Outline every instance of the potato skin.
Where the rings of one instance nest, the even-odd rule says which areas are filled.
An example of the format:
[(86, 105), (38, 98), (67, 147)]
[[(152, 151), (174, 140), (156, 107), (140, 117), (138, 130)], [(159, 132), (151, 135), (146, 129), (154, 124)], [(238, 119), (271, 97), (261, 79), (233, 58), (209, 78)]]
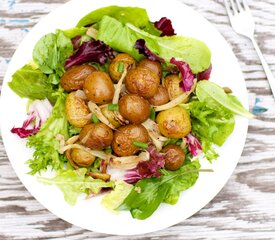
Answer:
[(83, 89), (84, 82), (87, 77), (93, 72), (97, 70), (92, 66), (87, 64), (83, 64), (85, 65), (80, 65), (74, 66), (68, 69), (63, 75), (60, 80), (61, 86), (68, 92), (79, 90)]
[(184, 152), (179, 146), (175, 145), (166, 145), (162, 150), (162, 152), (166, 153), (165, 156), (165, 168), (172, 171), (177, 170), (184, 164), (185, 158), (185, 154)]
[(153, 97), (155, 93), (156, 93), (160, 82), (160, 78), (153, 72), (147, 68), (144, 68), (138, 67), (130, 70), (127, 75), (125, 80), (125, 84), (126, 88), (130, 93), (137, 94), (145, 98), (149, 98)]
[(149, 103), (154, 106), (159, 106), (165, 104), (170, 101), (167, 89), (161, 85), (160, 86), (159, 84), (158, 89), (156, 93), (153, 97), (148, 99)]
[(122, 125), (116, 120), (116, 115), (115, 117), (114, 111), (112, 111), (108, 110), (108, 105), (107, 105), (103, 107), (102, 106), (101, 111), (102, 113), (115, 128), (119, 128), (118, 127)]
[(135, 140), (136, 141), (147, 143), (149, 139), (149, 136), (147, 130), (141, 125), (130, 124), (121, 127), (117, 129), (114, 134), (114, 138), (112, 144), (113, 151), (114, 151), (116, 155), (121, 156), (127, 156), (134, 155), (138, 150), (139, 152), (139, 148), (132, 144)]
[(111, 128), (110, 128), (106, 125), (102, 123), (96, 123), (98, 124), (90, 123), (92, 124), (85, 125), (82, 129), (79, 135), (80, 142), (85, 146), (96, 150), (101, 150), (110, 146), (113, 140), (113, 133)]
[(149, 118), (150, 114), (150, 105), (148, 101), (140, 96), (139, 96), (135, 94), (127, 94), (120, 98), (119, 103), (119, 111), (122, 116), (126, 119), (129, 120), (130, 123), (139, 124), (143, 122)]
[(105, 104), (111, 102), (113, 98), (115, 89), (112, 81), (110, 77), (107, 73), (99, 71), (95, 71), (87, 77), (84, 83), (83, 89), (88, 99), (98, 104)]
[(167, 137), (172, 138), (182, 138), (186, 136), (191, 130), (191, 122), (190, 117), (187, 111), (184, 109), (180, 107), (173, 107), (173, 108), (162, 111), (157, 115), (156, 121), (159, 127), (161, 134)]
[(67, 96), (65, 104), (65, 111), (66, 117), (69, 123), (74, 126), (79, 128), (84, 126), (90, 122), (90, 119), (87, 119), (87, 115), (90, 113), (88, 108), (84, 100), (80, 98), (75, 95), (76, 92), (72, 92)]
[(156, 74), (157, 74), (160, 79), (162, 75), (162, 71), (161, 64), (159, 62), (150, 60), (148, 59), (144, 59), (139, 62), (138, 67), (147, 68), (152, 71)]
[[(130, 68), (134, 68), (136, 67), (136, 63), (134, 59), (129, 55), (124, 53), (118, 53), (115, 58), (111, 61), (109, 68), (109, 73), (113, 81), (116, 83), (119, 81), (124, 70)], [(124, 64), (124, 68), (122, 72), (118, 72), (119, 62), (120, 64), (120, 62)]]
[[(180, 95), (184, 93), (184, 92), (180, 87), (180, 82), (183, 80), (177, 75), (174, 74), (170, 75), (165, 78), (164, 85), (166, 88), (167, 89), (170, 100), (172, 100), (179, 96)], [(189, 101), (189, 98), (188, 98), (182, 103), (185, 103)]]
[(70, 153), (71, 157), (72, 160), (79, 166), (86, 167), (92, 165), (93, 162), (95, 161), (96, 157), (85, 151), (81, 149), (73, 148)]

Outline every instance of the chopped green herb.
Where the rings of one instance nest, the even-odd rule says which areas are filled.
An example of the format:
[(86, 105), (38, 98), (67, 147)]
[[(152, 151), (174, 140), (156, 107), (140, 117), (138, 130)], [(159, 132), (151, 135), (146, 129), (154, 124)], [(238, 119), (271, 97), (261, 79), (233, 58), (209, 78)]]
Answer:
[(156, 115), (155, 109), (153, 108), (151, 108), (150, 111), (150, 119), (154, 121), (155, 121)]
[(119, 62), (118, 65), (117, 71), (120, 73), (122, 73), (124, 70), (124, 63), (123, 62)]
[(146, 149), (148, 148), (148, 144), (143, 142), (135, 141), (134, 140), (133, 145), (134, 145), (141, 148)]
[(105, 153), (112, 153), (112, 149), (113, 148), (109, 147), (105, 149)]
[(93, 113), (91, 119), (92, 122), (96, 124), (101, 122), (99, 120), (95, 113)]
[(118, 104), (108, 104), (108, 110), (111, 111), (118, 111), (119, 109), (119, 108)]

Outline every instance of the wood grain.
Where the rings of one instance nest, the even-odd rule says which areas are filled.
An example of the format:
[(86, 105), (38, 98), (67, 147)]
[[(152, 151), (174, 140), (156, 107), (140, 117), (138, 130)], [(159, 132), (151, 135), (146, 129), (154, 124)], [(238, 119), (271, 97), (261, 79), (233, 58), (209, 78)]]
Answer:
[[(249, 122), (249, 128), (245, 147), (238, 165), (228, 183), (216, 197), (203, 209), (187, 220), (167, 229), (153, 233), (131, 237), (131, 239), (250, 239), (275, 239), (275, 103), (258, 57), (249, 40), (234, 33), (229, 24), (222, 0), (181, 0), (199, 12), (215, 25), (216, 27), (228, 41), (239, 61), (245, 77), (249, 95), (250, 108), (254, 107), (255, 97), (259, 98), (263, 106), (270, 109)], [(0, 239), (95, 239), (129, 239), (129, 237), (106, 235), (84, 230), (68, 223), (56, 217), (37, 202), (28, 192), (16, 176), (6, 156), (2, 140), (0, 138)], [(2, 83), (4, 74), (10, 60), (16, 48), (22, 39), (40, 18), (67, 0), (0, 0), (0, 82)], [(256, 1), (246, 0), (250, 6), (256, 22), (256, 37), (268, 63), (275, 74), (275, 0)]]

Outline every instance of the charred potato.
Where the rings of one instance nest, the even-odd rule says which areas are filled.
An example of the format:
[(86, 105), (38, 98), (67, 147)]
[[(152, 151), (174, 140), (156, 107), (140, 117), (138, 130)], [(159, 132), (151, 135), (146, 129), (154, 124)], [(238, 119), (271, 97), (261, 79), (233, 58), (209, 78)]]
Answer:
[(157, 75), (157, 74), (147, 68), (144, 68), (138, 67), (130, 70), (127, 75), (125, 80), (125, 84), (126, 88), (130, 93), (137, 94), (145, 98), (150, 98), (154, 96), (158, 89), (159, 83), (160, 83), (160, 79)]
[(131, 124), (130, 125), (126, 125), (119, 128), (117, 130), (114, 134), (114, 138), (112, 144), (113, 151), (119, 156), (127, 156), (134, 155), (135, 153), (139, 151), (139, 148), (132, 143), (136, 141), (147, 143), (149, 139), (148, 133), (146, 129), (141, 125), (137, 125)]
[(92, 165), (96, 158), (96, 157), (89, 153), (84, 150), (75, 148), (73, 148), (70, 153), (72, 161), (78, 165), (78, 166), (85, 167)]
[(184, 152), (179, 146), (175, 145), (166, 145), (162, 150), (165, 154), (165, 163), (164, 167), (167, 169), (172, 171), (177, 170), (184, 164), (185, 158), (185, 154)]
[(173, 107), (173, 108), (165, 110), (161, 112), (157, 115), (156, 121), (159, 127), (161, 134), (167, 137), (172, 138), (182, 138), (186, 136), (191, 130), (191, 122), (190, 117), (187, 111), (184, 109), (180, 107)]
[[(184, 93), (184, 92), (180, 87), (180, 82), (183, 80), (177, 75), (173, 75), (175, 74), (171, 75), (170, 75), (165, 78), (164, 85), (166, 88), (167, 89), (170, 100), (172, 100), (179, 96), (180, 95)], [(188, 98), (182, 103), (185, 103), (189, 101), (189, 98)]]
[[(124, 70), (130, 68), (135, 68), (136, 63), (134, 59), (129, 55), (124, 53), (119, 53), (121, 54), (117, 54), (115, 58), (111, 61), (109, 68), (109, 73), (113, 81), (116, 83), (119, 81)], [(119, 71), (120, 65), (121, 64), (123, 64), (123, 67), (121, 71)]]
[(63, 75), (60, 80), (61, 86), (68, 92), (83, 89), (84, 82), (87, 77), (93, 72), (97, 70), (94, 67), (87, 64), (83, 65), (80, 65), (74, 66), (68, 69)]
[(148, 59), (144, 59), (139, 62), (138, 67), (147, 68), (152, 71), (156, 74), (157, 74), (160, 79), (162, 75), (162, 71), (161, 64), (159, 62), (150, 60)]
[(119, 111), (122, 116), (126, 119), (129, 120), (130, 123), (139, 124), (143, 122), (149, 118), (150, 114), (150, 105), (148, 101), (140, 96), (139, 96), (135, 94), (129, 94), (122, 97), (121, 97), (118, 104), (119, 104)]
[(82, 129), (79, 135), (80, 142), (85, 146), (91, 148), (91, 149), (100, 150), (104, 149), (111, 145), (111, 144), (113, 140), (113, 133), (111, 128), (110, 128), (106, 125), (102, 123), (98, 123), (96, 124), (90, 123), (92, 124), (85, 125)]
[(99, 71), (95, 71), (87, 77), (84, 83), (84, 85), (83, 89), (88, 99), (98, 104), (103, 104), (111, 102), (113, 98), (115, 89), (112, 81), (108, 74), (104, 72)]
[(169, 102), (169, 97), (167, 89), (161, 85), (160, 86), (159, 84), (158, 89), (156, 93), (153, 97), (148, 99), (148, 100), (151, 105), (158, 106), (165, 104), (168, 102)]
[(84, 100), (83, 99), (76, 96), (75, 92), (72, 92), (67, 96), (65, 104), (65, 111), (66, 117), (69, 123), (74, 126), (77, 127), (82, 127), (86, 125), (91, 120), (86, 116), (89, 114), (89, 110)]

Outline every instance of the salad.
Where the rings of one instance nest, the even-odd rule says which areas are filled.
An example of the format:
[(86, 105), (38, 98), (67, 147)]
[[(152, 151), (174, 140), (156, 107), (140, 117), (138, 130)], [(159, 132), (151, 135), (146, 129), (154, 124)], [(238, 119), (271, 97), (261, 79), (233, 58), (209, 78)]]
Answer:
[[(33, 59), (14, 73), (8, 85), (20, 97), (29, 99), (27, 117), (22, 126), (12, 128), (11, 132), (22, 138), (27, 138), (27, 146), (34, 149), (33, 158), (27, 161), (30, 170), (29, 174), (35, 175), (40, 182), (58, 186), (63, 193), (67, 204), (75, 205), (80, 194), (85, 194), (89, 197), (102, 194), (102, 205), (113, 211), (130, 211), (133, 218), (145, 219), (151, 216), (162, 203), (176, 204), (181, 192), (193, 186), (203, 170), (211, 173), (211, 169), (201, 169), (200, 158), (206, 158), (210, 163), (219, 157), (214, 145), (222, 146), (234, 129), (234, 116), (239, 115), (249, 118), (253, 116), (246, 110), (228, 87), (221, 87), (210, 81), (212, 68), (210, 51), (206, 44), (196, 39), (177, 35), (174, 30), (171, 22), (166, 16), (155, 22), (151, 22), (145, 9), (133, 7), (108, 6), (94, 11), (83, 17), (75, 27), (46, 34), (36, 44), (33, 50)], [(56, 173), (52, 179), (42, 174), (48, 170), (52, 170)]]

